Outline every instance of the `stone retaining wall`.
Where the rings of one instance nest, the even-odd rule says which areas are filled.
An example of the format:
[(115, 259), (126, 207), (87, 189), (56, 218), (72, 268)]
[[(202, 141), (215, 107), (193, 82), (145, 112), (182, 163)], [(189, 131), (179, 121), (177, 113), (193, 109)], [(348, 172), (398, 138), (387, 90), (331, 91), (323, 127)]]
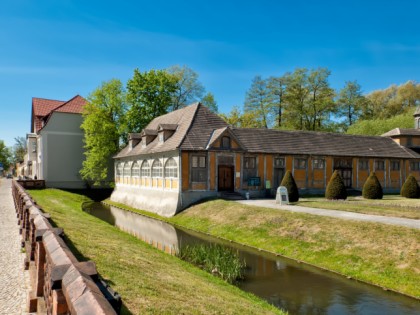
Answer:
[(22, 246), (25, 250), (27, 256), (25, 260), (25, 269), (30, 269), (32, 290), (28, 299), (28, 306), (29, 312), (40, 312), (41, 307), (48, 314), (56, 315), (67, 314), (119, 314), (121, 307), (121, 297), (109, 287), (98, 275), (95, 264), (91, 261), (79, 262), (62, 239), (63, 229), (53, 228), (49, 220), (49, 215), (43, 212), (30, 197), (24, 189), (17, 181), (13, 181), (12, 191), (22, 238)]

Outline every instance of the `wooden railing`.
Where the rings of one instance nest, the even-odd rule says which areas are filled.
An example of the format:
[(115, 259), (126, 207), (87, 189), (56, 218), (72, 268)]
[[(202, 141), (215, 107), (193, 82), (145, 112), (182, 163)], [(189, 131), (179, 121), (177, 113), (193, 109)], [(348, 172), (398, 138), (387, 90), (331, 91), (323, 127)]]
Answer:
[(37, 312), (39, 301), (43, 301), (46, 313), (55, 315), (68, 314), (119, 314), (121, 307), (121, 297), (109, 287), (98, 275), (95, 264), (91, 261), (79, 262), (62, 239), (63, 230), (52, 226), (49, 220), (49, 215), (43, 212), (31, 198), (19, 182), (13, 180), (12, 191), (22, 238), (22, 246), (26, 251), (25, 269), (30, 269), (32, 291), (28, 299), (28, 306), (29, 312)]

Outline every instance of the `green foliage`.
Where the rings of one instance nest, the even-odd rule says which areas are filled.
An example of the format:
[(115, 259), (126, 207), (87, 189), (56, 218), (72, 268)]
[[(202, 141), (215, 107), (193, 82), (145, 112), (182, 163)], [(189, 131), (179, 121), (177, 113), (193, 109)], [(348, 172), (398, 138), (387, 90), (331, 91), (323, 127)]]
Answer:
[(244, 112), (251, 112), (260, 123), (262, 127), (267, 128), (271, 125), (272, 115), (272, 106), (269, 91), (267, 88), (267, 81), (260, 76), (255, 76), (252, 82), (251, 86), (247, 92), (244, 107)]
[(233, 283), (244, 278), (244, 269), (246, 266), (245, 261), (240, 259), (237, 254), (233, 250), (218, 244), (197, 244), (193, 245), (182, 246), (177, 255), (182, 259), (202, 268), (208, 272), (218, 276), (229, 283)]
[(371, 172), (362, 189), (362, 196), (366, 199), (382, 199), (383, 197), (383, 192), (382, 187), (375, 173), (376, 172)]
[(281, 182), (280, 186), (284, 186), (287, 188), (289, 200), (291, 202), (297, 202), (299, 199), (299, 191), (295, 181), (291, 172), (287, 170)]
[(24, 160), (25, 155), (27, 151), (26, 144), (26, 138), (24, 137), (17, 137), (13, 139), (15, 139), (15, 143), (12, 149), (12, 151), (13, 159), (14, 163), (21, 162), (25, 161)]
[(257, 113), (254, 111), (250, 111), (243, 113), (241, 111), (238, 106), (234, 106), (231, 111), (230, 113), (226, 114), (221, 113), (220, 116), (221, 117), (230, 125), (234, 127), (243, 128), (260, 128), (264, 127), (261, 120), (257, 118)]
[(213, 113), (217, 113), (218, 111), (218, 106), (213, 94), (210, 92), (208, 92), (201, 100), (200, 102), (205, 106), (210, 109)]
[(9, 148), (7, 147), (6, 146), (3, 140), (0, 140), (0, 163), (4, 164), (3, 165), (3, 169), (6, 171), (8, 170), (12, 162), (12, 154)]
[[(194, 71), (185, 65), (182, 67), (175, 65), (165, 71), (176, 78), (176, 85), (175, 89), (172, 94), (171, 99), (171, 106), (170, 110), (176, 110), (183, 107), (189, 105), (202, 99), (203, 103), (208, 100), (204, 100), (205, 87), (198, 81), (198, 74)], [(215, 107), (208, 107), (216, 110), (217, 113), (217, 106)], [(207, 94), (206, 97), (210, 97)]]
[(337, 170), (335, 170), (329, 182), (328, 183), (325, 194), (325, 198), (328, 199), (335, 200), (340, 199), (338, 200), (343, 200), (347, 199), (347, 191), (342, 178), (340, 174), (339, 174)]
[(414, 108), (420, 104), (420, 84), (413, 81), (409, 81), (398, 86), (394, 84), (387, 88), (382, 90), (373, 91), (366, 96), (369, 101), (363, 109), (362, 118), (365, 119), (387, 119), (404, 113)]
[(396, 116), (391, 118), (385, 119), (360, 120), (348, 128), (347, 134), (362, 135), (380, 135), (389, 131), (396, 128), (413, 128), (413, 117), (414, 109), (411, 109), (405, 113)]
[(363, 106), (365, 106), (368, 100), (362, 95), (361, 86), (355, 81), (347, 81), (343, 89), (339, 90), (337, 103), (338, 107), (338, 111), (337, 113), (339, 117), (346, 117), (344, 124), (344, 128), (345, 130), (350, 126), (358, 119), (362, 112)]
[(87, 99), (88, 101), (84, 108), (83, 115), (84, 120), (81, 127), (84, 131), (85, 154), (86, 158), (83, 162), (82, 168), (80, 172), (84, 180), (91, 181), (96, 185), (104, 184), (106, 181), (111, 179), (113, 173), (112, 156), (118, 152), (126, 134), (124, 116), (126, 111), (125, 94), (122, 84), (119, 80), (114, 79), (104, 83), (90, 94)]
[(402, 187), (400, 192), (401, 196), (408, 198), (420, 198), (420, 188), (415, 177), (414, 176), (410, 174), (407, 178)]
[(131, 132), (139, 132), (146, 127), (147, 124), (156, 117), (167, 113), (173, 101), (173, 93), (177, 90), (177, 86), (179, 78), (175, 75), (170, 74), (164, 70), (153, 70), (142, 72), (135, 68), (133, 77), (127, 81), (127, 99), (131, 106), (127, 112), (126, 118), (128, 130)]

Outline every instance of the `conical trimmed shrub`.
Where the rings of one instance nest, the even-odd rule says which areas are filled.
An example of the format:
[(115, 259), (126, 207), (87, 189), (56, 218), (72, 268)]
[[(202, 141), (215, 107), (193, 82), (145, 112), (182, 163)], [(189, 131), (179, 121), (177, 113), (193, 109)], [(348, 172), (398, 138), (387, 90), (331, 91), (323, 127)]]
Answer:
[(415, 177), (414, 176), (410, 174), (407, 178), (402, 187), (400, 193), (401, 196), (408, 198), (420, 198), (420, 188)]
[(365, 183), (362, 190), (362, 196), (366, 199), (382, 199), (383, 197), (383, 192), (382, 187), (375, 173), (376, 172), (371, 172), (371, 173)]
[(286, 187), (288, 192), (289, 202), (297, 202), (299, 199), (299, 193), (298, 188), (294, 179), (290, 171), (286, 171), (286, 172), (282, 180), (280, 185)]
[(326, 199), (335, 200), (339, 200), (337, 199), (343, 200), (347, 199), (347, 191), (343, 180), (341, 176), (338, 172), (339, 171), (335, 170), (327, 186), (325, 193), (325, 197)]

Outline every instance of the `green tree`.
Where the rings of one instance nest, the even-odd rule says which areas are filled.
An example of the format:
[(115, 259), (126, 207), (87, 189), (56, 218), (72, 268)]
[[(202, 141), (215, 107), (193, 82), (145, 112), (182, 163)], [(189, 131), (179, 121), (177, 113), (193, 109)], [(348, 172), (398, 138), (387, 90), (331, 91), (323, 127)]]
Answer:
[(292, 129), (301, 130), (305, 130), (304, 121), (304, 116), (305, 118), (307, 100), (310, 92), (308, 88), (308, 73), (307, 69), (303, 68), (298, 68), (292, 73), (288, 73), (285, 75), (288, 83), (286, 89), (285, 100), (287, 104), (287, 110), (285, 114), (288, 120), (288, 124)]
[(347, 199), (347, 191), (343, 180), (341, 176), (338, 172), (339, 171), (335, 170), (326, 188), (325, 194), (325, 198), (327, 199), (334, 200), (343, 200)]
[(24, 137), (16, 137), (15, 139), (14, 137), (15, 143), (12, 149), (13, 160), (14, 162), (15, 163), (24, 161), (24, 158), (27, 151), (26, 142), (26, 138)]
[(127, 81), (127, 98), (130, 108), (128, 109), (126, 117), (128, 130), (131, 132), (140, 132), (154, 118), (167, 113), (173, 101), (173, 94), (177, 89), (178, 77), (169, 73), (164, 70), (153, 70), (142, 72), (135, 68), (133, 77)]
[(218, 111), (218, 106), (213, 94), (210, 92), (209, 92), (205, 95), (204, 95), (200, 102), (205, 106), (211, 110), (212, 112), (217, 113)]
[(277, 77), (270, 77), (268, 80), (267, 87), (271, 96), (272, 109), (276, 116), (276, 120), (275, 125), (277, 128), (281, 128), (284, 123), (283, 113), (285, 105), (285, 98), (287, 83), (287, 75)]
[(361, 86), (355, 81), (347, 81), (344, 87), (339, 91), (337, 103), (338, 107), (338, 112), (337, 114), (341, 117), (346, 117), (344, 124), (345, 130), (354, 123), (358, 119), (362, 112), (363, 107), (365, 106), (367, 102), (366, 98), (362, 95)]
[(299, 191), (295, 181), (291, 172), (287, 170), (281, 182), (280, 186), (284, 186), (287, 188), (289, 201), (292, 202), (297, 202), (299, 199)]
[(404, 113), (387, 119), (359, 120), (348, 128), (346, 134), (364, 135), (381, 135), (393, 129), (398, 128), (413, 128), (413, 121), (414, 108)]
[(383, 197), (383, 192), (382, 187), (375, 173), (376, 172), (371, 172), (369, 176), (363, 186), (362, 191), (362, 196), (366, 199), (382, 199)]
[[(172, 95), (172, 106), (171, 110), (176, 110), (198, 101), (201, 99), (203, 101), (205, 90), (204, 86), (198, 81), (198, 74), (194, 71), (185, 65), (182, 67), (176, 65), (165, 70), (170, 74), (176, 77), (176, 87)], [(205, 95), (208, 99), (209, 95)]]
[(257, 120), (258, 119), (263, 127), (268, 128), (270, 124), (272, 119), (271, 115), (272, 111), (272, 106), (271, 99), (269, 91), (267, 87), (267, 81), (263, 79), (259, 75), (254, 77), (252, 81), (251, 87), (247, 91), (245, 100), (244, 109), (245, 113), (252, 112)]
[(307, 80), (309, 95), (305, 112), (306, 128), (308, 130), (322, 130), (325, 122), (329, 120), (330, 114), (335, 111), (334, 94), (334, 90), (329, 85), (328, 79), (331, 72), (326, 68), (319, 68), (309, 72)]
[(242, 128), (262, 128), (264, 127), (261, 120), (259, 119), (258, 115), (255, 111), (251, 111), (243, 113), (241, 111), (239, 107), (238, 106), (234, 106), (231, 111), (227, 114), (225, 114), (221, 113), (220, 115), (226, 122), (227, 123), (233, 127)]
[(0, 162), (3, 166), (4, 171), (5, 170), (8, 170), (10, 166), (12, 163), (12, 155), (11, 150), (7, 147), (6, 146), (3, 140), (0, 140)]
[(420, 198), (420, 188), (415, 177), (411, 174), (407, 177), (407, 178), (402, 187), (400, 192), (401, 196), (405, 197), (406, 198)]
[(113, 79), (103, 83), (88, 96), (86, 104), (83, 111), (83, 122), (81, 127), (84, 131), (84, 144), (86, 158), (83, 163), (80, 173), (84, 180), (91, 182), (95, 185), (103, 185), (111, 177), (113, 168), (112, 163), (112, 156), (118, 152), (121, 146), (126, 140), (126, 133), (124, 117), (127, 110), (125, 98), (125, 92), (122, 84), (118, 79)]

